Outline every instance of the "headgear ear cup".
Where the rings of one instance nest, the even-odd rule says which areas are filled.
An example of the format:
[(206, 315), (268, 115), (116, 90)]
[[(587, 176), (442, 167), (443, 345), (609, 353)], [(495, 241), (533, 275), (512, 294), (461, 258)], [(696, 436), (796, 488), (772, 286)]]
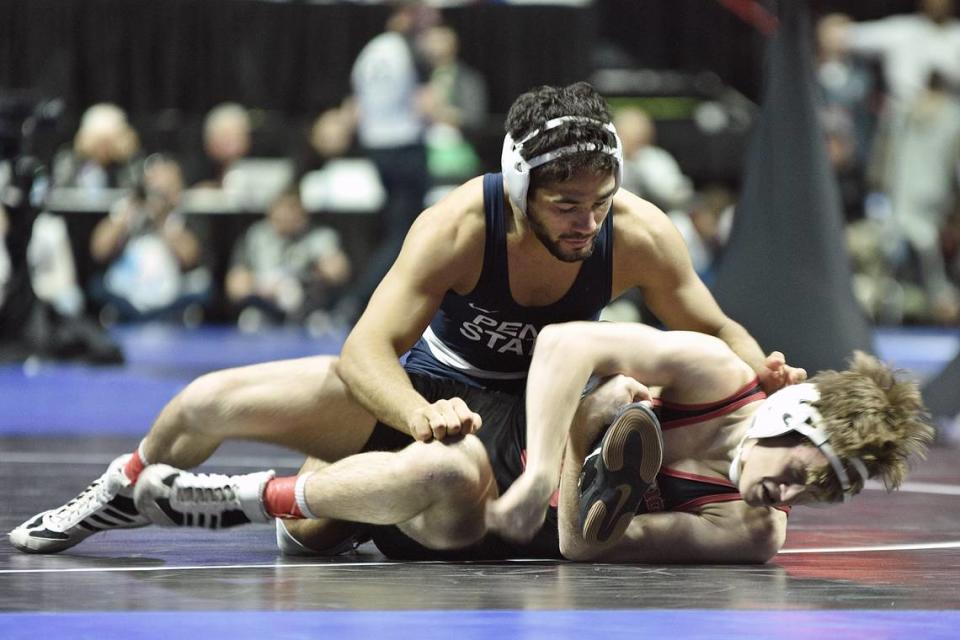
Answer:
[[(591, 118), (578, 116), (563, 116), (549, 120), (540, 128), (533, 131), (516, 143), (508, 132), (505, 137), (501, 157), (501, 169), (507, 194), (513, 204), (525, 215), (530, 179), (530, 173), (532, 169), (562, 157), (583, 151), (598, 151), (611, 156), (616, 160), (616, 185), (618, 189), (622, 181), (623, 167), (622, 144), (613, 124)], [(584, 143), (565, 146), (527, 160), (524, 159), (521, 152), (526, 143), (547, 131), (569, 121), (588, 122), (607, 129), (613, 136), (616, 143), (615, 147), (590, 143)]]
[(501, 168), (506, 192), (510, 201), (526, 216), (526, 202), (530, 179), (529, 175), (530, 167), (520, 154), (520, 146), (515, 143), (511, 135), (506, 133), (504, 140), (501, 158)]

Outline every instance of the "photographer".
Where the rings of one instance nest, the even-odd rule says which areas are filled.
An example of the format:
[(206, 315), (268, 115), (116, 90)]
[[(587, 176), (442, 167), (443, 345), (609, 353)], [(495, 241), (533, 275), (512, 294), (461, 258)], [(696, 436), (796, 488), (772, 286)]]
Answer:
[(180, 165), (171, 157), (152, 155), (144, 163), (142, 183), (113, 207), (109, 215), (98, 223), (91, 236), (90, 249), (93, 261), (106, 267), (103, 277), (91, 287), (94, 300), (103, 306), (100, 319), (106, 324), (118, 321), (167, 320), (182, 319), (186, 325), (198, 324), (202, 319), (202, 305), (210, 295), (210, 275), (201, 265), (201, 246), (196, 236), (186, 225), (180, 206), (183, 189), (183, 178)]
[(81, 317), (66, 317), (46, 302), (39, 300), (33, 286), (28, 252), (36, 226), (37, 217), (45, 202), (49, 181), (45, 167), (39, 160), (31, 156), (33, 135), (37, 127), (55, 120), (62, 107), (59, 102), (36, 102), (23, 96), (13, 95), (0, 98), (0, 242), (0, 361), (23, 360), (32, 357), (59, 359), (77, 359), (106, 364), (123, 362), (122, 352), (99, 327)]

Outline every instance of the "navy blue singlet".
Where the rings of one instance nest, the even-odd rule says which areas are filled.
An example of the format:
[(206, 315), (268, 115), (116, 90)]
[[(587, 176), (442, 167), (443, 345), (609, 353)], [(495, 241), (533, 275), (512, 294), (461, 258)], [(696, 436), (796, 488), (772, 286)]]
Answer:
[(601, 310), (610, 300), (612, 280), (613, 221), (608, 215), (597, 238), (593, 254), (585, 261), (569, 290), (555, 303), (539, 307), (522, 306), (513, 300), (509, 285), (506, 236), (507, 228), (502, 174), (485, 174), (483, 183), (486, 235), (482, 273), (474, 290), (464, 296), (448, 291), (430, 325), (408, 355), (405, 366), (408, 371), (458, 380), (472, 386), (512, 392), (522, 392), (530, 362), (535, 339), (544, 325), (568, 321), (597, 319)]

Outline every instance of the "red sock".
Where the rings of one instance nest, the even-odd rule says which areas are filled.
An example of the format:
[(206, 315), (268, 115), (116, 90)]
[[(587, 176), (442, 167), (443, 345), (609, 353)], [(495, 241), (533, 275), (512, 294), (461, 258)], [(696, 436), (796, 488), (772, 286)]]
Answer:
[(135, 484), (140, 474), (146, 466), (140, 456), (139, 448), (134, 451), (131, 457), (126, 464), (123, 470), (124, 473), (131, 482)]
[(287, 477), (279, 477), (268, 481), (265, 487), (263, 498), (263, 504), (268, 514), (273, 517), (291, 519), (301, 519), (305, 517), (297, 504), (295, 496), (295, 489), (297, 481), (297, 475)]

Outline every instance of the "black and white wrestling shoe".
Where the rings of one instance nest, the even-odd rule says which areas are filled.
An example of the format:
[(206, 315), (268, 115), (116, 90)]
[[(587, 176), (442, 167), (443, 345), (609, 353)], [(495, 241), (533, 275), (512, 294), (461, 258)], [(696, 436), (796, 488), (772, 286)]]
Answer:
[(663, 459), (663, 440), (659, 421), (651, 408), (641, 402), (624, 405), (584, 463), (579, 482), (580, 502), (580, 521), (583, 538), (590, 543), (602, 543), (622, 535), (637, 511), (644, 494), (655, 480)]
[(149, 524), (149, 520), (137, 511), (132, 497), (133, 487), (123, 470), (132, 454), (126, 454), (113, 460), (106, 471), (75, 498), (57, 509), (49, 510), (36, 515), (8, 533), (11, 544), (20, 551), (31, 553), (56, 553), (72, 547), (93, 534), (106, 530), (142, 527)]
[(199, 527), (211, 529), (221, 529), (256, 522), (268, 522), (272, 519), (263, 507), (262, 496), (266, 483), (276, 475), (273, 471), (239, 475), (201, 474), (184, 471), (168, 465), (158, 464), (148, 466), (140, 475), (134, 493), (134, 502), (140, 512), (156, 525), (171, 527)]

